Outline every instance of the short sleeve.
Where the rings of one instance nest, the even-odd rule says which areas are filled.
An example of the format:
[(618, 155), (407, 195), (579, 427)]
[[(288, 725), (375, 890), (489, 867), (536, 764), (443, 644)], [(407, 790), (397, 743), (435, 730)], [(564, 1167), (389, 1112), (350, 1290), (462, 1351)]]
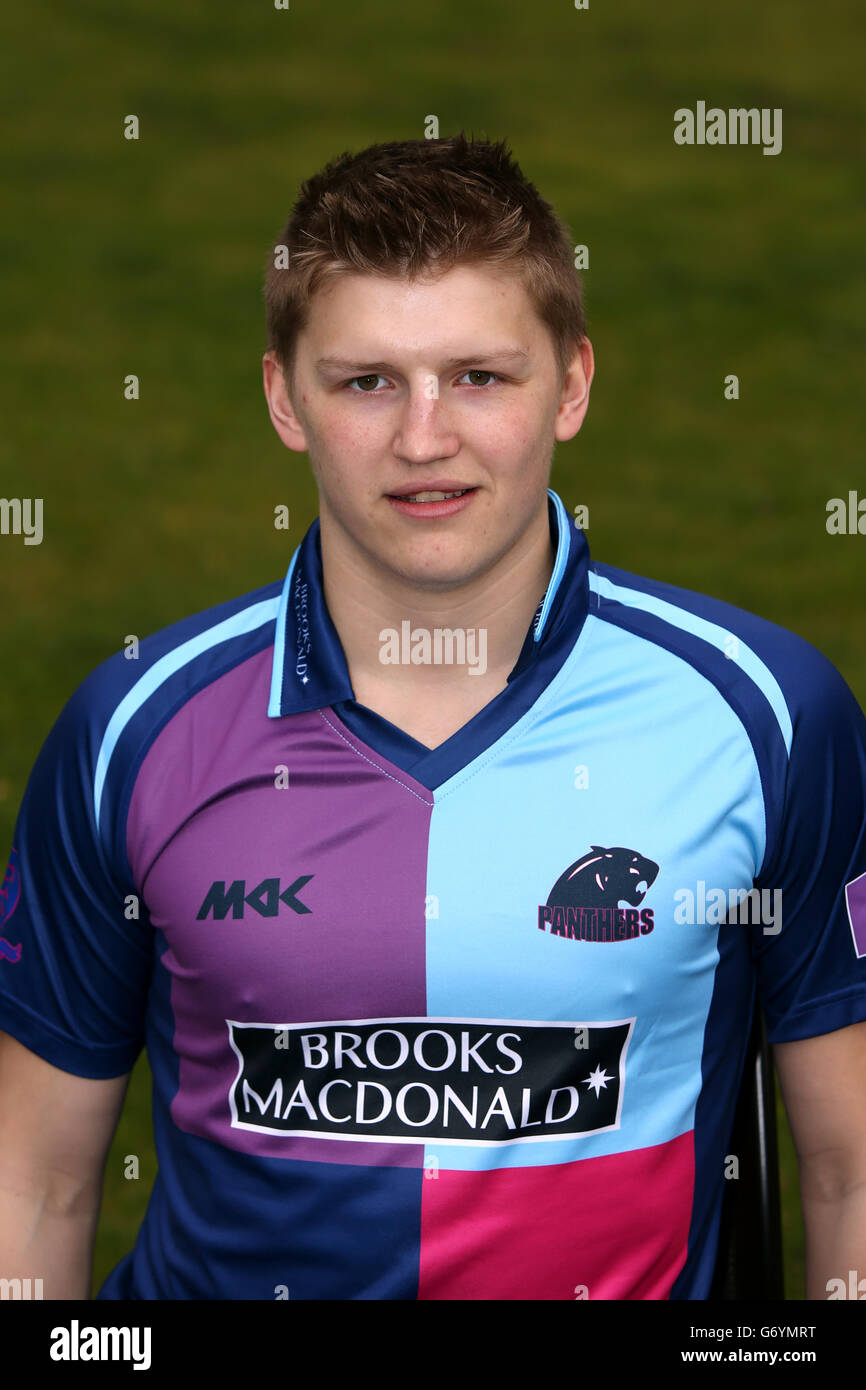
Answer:
[(796, 699), (790, 702), (793, 730), (782, 803), (771, 815), (774, 842), (771, 856), (756, 882), (766, 903), (760, 923), (752, 926), (752, 948), (758, 974), (758, 988), (770, 1043), (790, 1041), (830, 1032), (866, 1019), (866, 720), (852, 692), (834, 666), (810, 644), (801, 643), (796, 672)]
[(123, 836), (99, 834), (95, 817), (94, 775), (107, 721), (101, 668), (82, 683), (62, 711), (38, 755), (28, 781), (15, 826), (12, 849), (0, 893), (0, 1027), (51, 1064), (78, 1075), (94, 1078), (118, 1077), (131, 1069), (143, 1045), (147, 995), (152, 968), (152, 934), (146, 919), (138, 916), (138, 902), (128, 863), (118, 863), (105, 846), (123, 842)]

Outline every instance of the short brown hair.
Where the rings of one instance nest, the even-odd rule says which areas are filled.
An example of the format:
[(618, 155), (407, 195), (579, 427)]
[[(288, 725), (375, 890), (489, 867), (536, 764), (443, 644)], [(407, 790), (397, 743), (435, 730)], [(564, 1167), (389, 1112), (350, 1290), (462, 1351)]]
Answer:
[(440, 140), (420, 139), (374, 144), (356, 154), (342, 153), (302, 185), (288, 222), (275, 243), (288, 249), (288, 265), (280, 268), (272, 248), (264, 280), (268, 349), (274, 352), (288, 383), (292, 376), (297, 335), (307, 325), (311, 298), (325, 281), (344, 272), (413, 277), (442, 273), (459, 264), (513, 265), (537, 313), (550, 330), (560, 381), (586, 330), (581, 282), (575, 266), (569, 229), (522, 173), (503, 141), (476, 140), (461, 134)]

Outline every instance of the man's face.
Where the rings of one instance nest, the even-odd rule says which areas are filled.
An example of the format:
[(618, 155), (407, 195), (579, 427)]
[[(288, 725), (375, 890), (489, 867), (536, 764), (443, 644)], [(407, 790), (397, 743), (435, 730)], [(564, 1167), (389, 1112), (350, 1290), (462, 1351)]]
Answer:
[[(516, 277), (484, 266), (458, 266), (438, 278), (416, 281), (358, 274), (341, 275), (313, 297), (308, 326), (298, 337), (290, 403), (276, 363), (265, 361), (265, 386), (274, 425), (287, 447), (308, 451), (319, 490), (322, 534), (351, 561), (361, 559), (400, 580), (438, 591), (461, 586), (489, 569), (515, 549), (533, 527), (546, 530), (546, 494), (554, 440), (572, 438), (582, 422), (594, 367), (588, 342), (576, 356), (562, 387), (558, 380), (551, 336)], [(469, 491), (459, 501), (405, 501), (405, 493)]]

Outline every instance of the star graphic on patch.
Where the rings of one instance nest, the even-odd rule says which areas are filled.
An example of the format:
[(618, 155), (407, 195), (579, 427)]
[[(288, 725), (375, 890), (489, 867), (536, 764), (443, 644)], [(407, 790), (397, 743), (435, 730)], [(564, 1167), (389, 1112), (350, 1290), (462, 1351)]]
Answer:
[(597, 1099), (601, 1088), (606, 1088), (607, 1082), (615, 1079), (608, 1075), (605, 1069), (598, 1067), (589, 1077), (584, 1079), (586, 1084), (595, 1091)]

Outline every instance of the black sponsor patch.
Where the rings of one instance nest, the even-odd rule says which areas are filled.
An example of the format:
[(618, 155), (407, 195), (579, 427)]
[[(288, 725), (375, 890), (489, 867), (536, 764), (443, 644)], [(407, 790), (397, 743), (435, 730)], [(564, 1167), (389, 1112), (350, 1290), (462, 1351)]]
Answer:
[(283, 1025), (227, 1021), (229, 1038), (240, 1065), (229, 1095), (233, 1126), (276, 1134), (406, 1142), (498, 1143), (519, 1140), (563, 1138), (617, 1127), (623, 1091), (625, 1054), (634, 1019), (592, 1024), (488, 1021), (475, 1019), (393, 1018), (374, 1020)]

